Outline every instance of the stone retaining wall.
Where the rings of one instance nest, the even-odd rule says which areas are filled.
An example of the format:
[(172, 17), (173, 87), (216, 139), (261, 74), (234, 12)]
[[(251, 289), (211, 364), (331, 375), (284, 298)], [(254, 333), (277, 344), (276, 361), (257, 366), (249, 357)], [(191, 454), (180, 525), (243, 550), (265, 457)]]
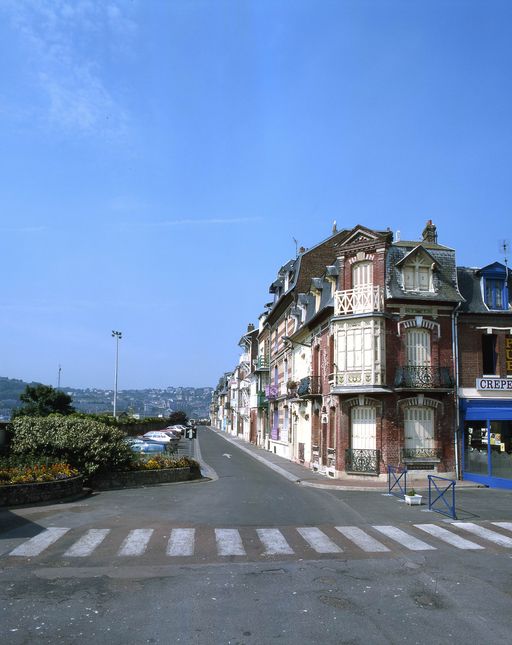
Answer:
[(88, 482), (94, 489), (105, 490), (115, 488), (121, 488), (142, 486), (176, 482), (182, 482), (201, 478), (201, 473), (199, 467), (193, 466), (192, 467), (122, 472), (103, 473), (94, 475)]
[(0, 506), (10, 506), (50, 501), (76, 496), (82, 493), (83, 483), (83, 475), (50, 482), (31, 483), (0, 486)]

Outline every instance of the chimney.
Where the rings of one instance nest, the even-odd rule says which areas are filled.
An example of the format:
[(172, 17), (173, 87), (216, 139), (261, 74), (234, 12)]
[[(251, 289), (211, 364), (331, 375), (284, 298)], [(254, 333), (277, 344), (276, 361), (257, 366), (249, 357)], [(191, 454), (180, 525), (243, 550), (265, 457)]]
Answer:
[(305, 247), (301, 246), (299, 249), (298, 253), (299, 251), (299, 255), (300, 254), (304, 253), (306, 251)]
[(250, 323), (247, 327), (247, 332), (251, 332), (255, 329), (254, 324)]
[(430, 243), (437, 244), (437, 230), (436, 226), (432, 222), (432, 220), (428, 220), (426, 225), (422, 233), (422, 241)]

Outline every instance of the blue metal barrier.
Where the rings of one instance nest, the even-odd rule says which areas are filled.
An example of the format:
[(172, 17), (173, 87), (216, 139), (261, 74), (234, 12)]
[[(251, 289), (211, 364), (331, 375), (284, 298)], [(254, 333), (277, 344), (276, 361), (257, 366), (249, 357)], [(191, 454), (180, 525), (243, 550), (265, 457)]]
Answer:
[[(429, 510), (434, 511), (452, 518), (453, 519), (457, 519), (455, 505), (455, 480), (445, 478), (438, 476), (428, 475), (429, 485)], [(440, 501), (444, 502), (441, 508), (434, 508), (434, 504)], [(435, 480), (440, 480), (449, 483), (443, 488), (443, 484), (438, 485)], [(434, 499), (432, 497), (437, 494)], [(449, 492), (451, 489), (451, 496)]]
[[(399, 468), (395, 468), (394, 466), (388, 465), (388, 494), (403, 498), (406, 492), (407, 488), (407, 468), (401, 471)], [(401, 481), (403, 478), (403, 488)], [(399, 476), (396, 475), (399, 473)], [(394, 489), (397, 487), (397, 490)]]

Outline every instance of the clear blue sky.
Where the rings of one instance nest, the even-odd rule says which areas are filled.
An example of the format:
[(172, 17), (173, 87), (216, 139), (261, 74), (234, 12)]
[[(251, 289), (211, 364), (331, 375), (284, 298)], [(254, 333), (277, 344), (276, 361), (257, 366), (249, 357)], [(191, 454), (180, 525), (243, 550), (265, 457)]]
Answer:
[(308, 247), (329, 236), (334, 219), (340, 229), (358, 224), (401, 231), (402, 239), (418, 238), (428, 218), (438, 225), (439, 242), (456, 248), (458, 264), (480, 266), (499, 259), (499, 240), (511, 238), (512, 100), (512, 2), (508, 0), (202, 0), (0, 0), (0, 218), (2, 277), (0, 304), (0, 375), (56, 385), (59, 363), (64, 386), (112, 388), (115, 346), (110, 330), (121, 330), (119, 388), (214, 385), (220, 373), (235, 366), (238, 340), (249, 322), (256, 322), (278, 268), (295, 254), (294, 238)]

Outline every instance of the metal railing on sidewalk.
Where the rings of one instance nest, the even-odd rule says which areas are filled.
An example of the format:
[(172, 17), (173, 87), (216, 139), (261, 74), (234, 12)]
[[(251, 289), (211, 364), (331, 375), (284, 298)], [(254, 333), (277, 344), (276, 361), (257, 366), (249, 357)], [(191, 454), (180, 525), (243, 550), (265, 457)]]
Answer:
[[(455, 487), (456, 481), (438, 476), (432, 475), (428, 475), (429, 489), (429, 510), (445, 515), (457, 520), (455, 504)], [(443, 484), (438, 485), (435, 480), (440, 480), (449, 483), (442, 488)], [(438, 502), (442, 502), (441, 508), (433, 506)], [(435, 498), (432, 497), (437, 494)]]
[(407, 490), (407, 468), (402, 470), (398, 467), (388, 465), (388, 495), (392, 495), (403, 499)]

